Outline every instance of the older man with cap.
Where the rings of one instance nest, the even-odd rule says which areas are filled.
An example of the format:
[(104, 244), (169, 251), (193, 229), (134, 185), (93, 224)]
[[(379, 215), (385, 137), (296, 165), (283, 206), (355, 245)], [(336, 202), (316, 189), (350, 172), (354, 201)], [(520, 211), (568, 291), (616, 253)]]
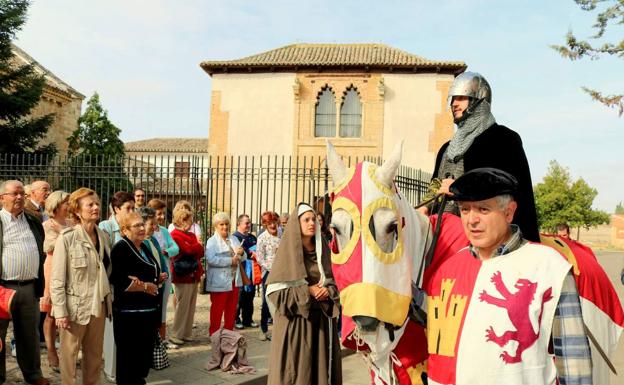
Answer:
[(449, 187), (458, 205), (464, 230), (471, 244), (443, 263), (435, 273), (427, 288), (428, 298), (428, 341), (429, 357), (428, 366), (429, 384), (525, 384), (529, 385), (574, 384), (592, 384), (592, 365), (588, 341), (583, 326), (579, 297), (574, 279), (570, 272), (571, 265), (554, 250), (549, 247), (526, 241), (517, 225), (512, 224), (512, 219), (518, 206), (515, 197), (518, 192), (518, 182), (510, 173), (491, 168), (478, 168), (465, 173)]
[[(44, 231), (40, 220), (24, 210), (24, 185), (20, 181), (10, 180), (0, 184), (0, 199), (2, 206), (0, 213), (0, 285), (15, 290), (12, 308), (12, 319), (17, 351), (17, 360), (25, 381), (30, 384), (44, 385), (49, 384), (48, 380), (43, 378), (40, 363), (40, 352), (38, 326), (39, 322), (39, 298), (43, 293), (44, 282), (43, 267), (45, 256), (43, 249)], [(5, 349), (1, 349), (0, 354), (0, 383), (4, 383), (6, 379)], [(4, 342), (10, 319), (0, 319), (0, 341)]]

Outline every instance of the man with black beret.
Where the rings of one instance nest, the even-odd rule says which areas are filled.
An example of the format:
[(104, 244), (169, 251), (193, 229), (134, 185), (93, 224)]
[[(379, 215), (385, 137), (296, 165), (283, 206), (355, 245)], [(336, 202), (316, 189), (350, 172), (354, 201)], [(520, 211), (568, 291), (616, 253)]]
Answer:
[(552, 385), (558, 380), (560, 384), (592, 384), (592, 364), (588, 340), (584, 330), (577, 287), (570, 271), (571, 265), (556, 251), (550, 247), (526, 241), (517, 225), (511, 223), (518, 205), (515, 199), (518, 189), (517, 179), (507, 172), (493, 168), (478, 168), (465, 173), (449, 187), (458, 205), (464, 230), (470, 244), (440, 266), (427, 286), (428, 300), (428, 347), (429, 351), (428, 372), (430, 384), (509, 384)]

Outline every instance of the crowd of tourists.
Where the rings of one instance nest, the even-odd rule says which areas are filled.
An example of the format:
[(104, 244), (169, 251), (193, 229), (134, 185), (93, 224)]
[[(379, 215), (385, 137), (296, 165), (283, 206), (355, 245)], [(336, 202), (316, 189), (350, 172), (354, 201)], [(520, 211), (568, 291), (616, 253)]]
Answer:
[[(10, 310), (13, 327), (12, 349), (26, 382), (34, 384), (48, 384), (41, 371), (40, 346), (45, 343), (49, 367), (60, 373), (62, 384), (76, 384), (78, 353), (82, 351), (80, 367), (83, 384), (98, 384), (103, 370), (108, 380), (121, 384), (142, 384), (154, 362), (154, 346), (160, 341), (165, 348), (174, 349), (197, 340), (192, 336), (198, 291), (210, 294), (210, 337), (222, 329), (235, 330), (260, 327), (260, 341), (271, 341), (269, 326), (272, 322), (265, 296), (266, 284), (289, 214), (262, 213), (258, 238), (253, 234), (251, 218), (246, 214), (237, 216), (234, 231), (229, 214), (220, 211), (212, 217), (213, 228), (203, 232), (189, 201), (167, 202), (156, 198), (147, 200), (144, 189), (116, 192), (109, 201), (110, 217), (101, 221), (103, 205), (96, 191), (84, 187), (72, 192), (54, 191), (46, 181), (36, 181), (28, 185), (16, 180), (7, 180), (0, 185), (2, 225), (0, 286), (14, 288), (16, 295)], [(255, 295), (262, 295), (259, 324), (253, 319)], [(0, 354), (0, 380), (6, 380), (4, 348)], [(170, 297), (174, 309), (173, 322), (167, 329), (167, 310)], [(0, 337), (5, 340), (9, 319), (0, 321)], [(167, 208), (172, 206), (171, 222), (167, 227)]]

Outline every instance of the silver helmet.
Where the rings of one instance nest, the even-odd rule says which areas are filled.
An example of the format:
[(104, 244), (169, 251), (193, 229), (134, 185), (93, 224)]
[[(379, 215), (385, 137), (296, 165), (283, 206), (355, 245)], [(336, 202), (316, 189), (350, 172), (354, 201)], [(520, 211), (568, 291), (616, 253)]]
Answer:
[(483, 76), (475, 72), (464, 72), (455, 78), (449, 90), (447, 102), (450, 107), (453, 96), (467, 96), (472, 98), (471, 103), (482, 100), (486, 100), (491, 106), (492, 94), (491, 89), (489, 84)]

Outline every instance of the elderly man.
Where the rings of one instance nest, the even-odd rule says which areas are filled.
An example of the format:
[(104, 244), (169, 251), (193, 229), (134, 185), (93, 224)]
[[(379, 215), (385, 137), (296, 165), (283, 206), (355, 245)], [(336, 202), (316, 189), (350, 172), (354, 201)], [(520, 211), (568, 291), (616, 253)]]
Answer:
[[(42, 372), (40, 366), (40, 352), (38, 326), (39, 322), (39, 302), (38, 298), (42, 296), (44, 284), (43, 267), (45, 256), (43, 249), (44, 232), (41, 222), (35, 217), (24, 210), (25, 201), (23, 184), (18, 181), (10, 180), (0, 184), (0, 199), (3, 208), (0, 212), (0, 285), (16, 291), (12, 307), (12, 317), (17, 350), (17, 360), (25, 381), (30, 384), (49, 384), (48, 380), (42, 377)], [(6, 380), (5, 354), (6, 348), (0, 351), (0, 384)], [(0, 340), (4, 342), (9, 321), (3, 318), (0, 322)]]
[(31, 186), (29, 195), (25, 202), (24, 209), (35, 216), (42, 222), (48, 219), (47, 215), (45, 213), (45, 201), (50, 194), (51, 190), (50, 186), (47, 182), (43, 181), (35, 181), (29, 186)]
[[(592, 365), (588, 341), (584, 331), (578, 292), (570, 270), (571, 266), (559, 253), (549, 247), (527, 242), (518, 227), (511, 222), (518, 205), (515, 198), (518, 192), (518, 182), (511, 174), (497, 169), (479, 168), (465, 173), (449, 187), (457, 201), (465, 233), (471, 245), (460, 251), (441, 265), (428, 285), (428, 341), (429, 357), (428, 366), (429, 384), (503, 384), (552, 385), (558, 380), (560, 384), (592, 384)], [(551, 342), (555, 360), (548, 349)]]
[[(512, 222), (521, 228), (525, 238), (531, 241), (539, 242), (539, 234), (530, 171), (520, 136), (514, 131), (497, 123), (491, 111), (492, 95), (490, 86), (483, 76), (474, 72), (466, 72), (457, 76), (450, 88), (448, 96), (453, 116), (457, 129), (452, 139), (441, 147), (437, 155), (433, 174), (432, 187), (440, 183), (439, 192), (448, 193), (448, 186), (465, 172), (482, 167), (491, 167), (503, 170), (513, 175), (519, 183), (518, 209)], [(459, 215), (455, 201), (447, 205), (447, 210)]]

